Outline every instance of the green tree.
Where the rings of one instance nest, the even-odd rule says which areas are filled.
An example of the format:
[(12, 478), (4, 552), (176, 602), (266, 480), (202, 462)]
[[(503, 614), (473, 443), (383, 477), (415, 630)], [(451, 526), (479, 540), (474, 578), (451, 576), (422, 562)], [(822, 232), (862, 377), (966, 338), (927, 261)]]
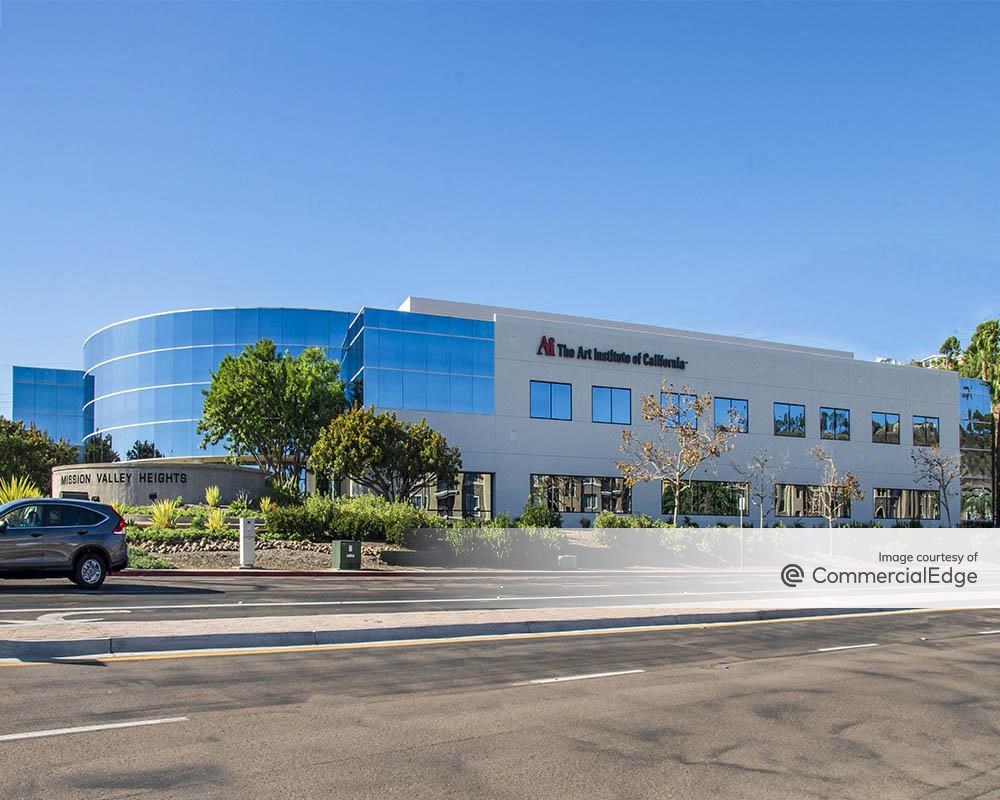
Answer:
[(321, 348), (311, 347), (294, 357), (287, 352), (279, 355), (273, 342), (264, 338), (235, 356), (226, 355), (212, 376), (210, 386), (206, 391), (202, 418), (197, 430), (203, 435), (202, 446), (225, 444), (232, 461), (248, 459), (281, 484), (297, 486), (307, 463), (309, 454), (323, 429), (345, 409), (344, 387), (340, 377), (339, 363), (328, 359)]
[(462, 466), (459, 448), (449, 446), (443, 436), (428, 426), (424, 419), (415, 424), (398, 420), (395, 413), (376, 413), (372, 407), (352, 409), (333, 420), (322, 432), (312, 452), (311, 462), (316, 471), (338, 478), (347, 478), (391, 501), (408, 500), (423, 489), (435, 487), (440, 483), (454, 483)]
[(47, 493), (51, 492), (51, 469), (57, 466), (78, 462), (78, 449), (64, 440), (55, 441), (38, 428), (33, 423), (26, 427), (23, 422), (9, 420), (0, 416), (0, 475), (8, 480), (13, 477), (26, 479)]
[(956, 336), (952, 335), (944, 341), (939, 349), (939, 353), (945, 357), (945, 361), (937, 366), (940, 368), (955, 371), (959, 370), (962, 357), (962, 350), (960, 342)]
[(93, 436), (85, 441), (83, 454), (85, 463), (112, 463), (121, 461), (120, 456), (113, 448), (112, 443), (112, 438), (110, 434)]
[(155, 446), (153, 442), (137, 440), (128, 451), (126, 455), (126, 460), (137, 460), (144, 459), (163, 458), (162, 454)]

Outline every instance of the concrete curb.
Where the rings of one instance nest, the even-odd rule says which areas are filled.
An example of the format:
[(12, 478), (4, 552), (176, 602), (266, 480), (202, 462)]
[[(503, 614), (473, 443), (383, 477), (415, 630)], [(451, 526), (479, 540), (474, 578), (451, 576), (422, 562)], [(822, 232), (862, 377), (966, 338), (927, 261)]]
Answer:
[(27, 661), (41, 661), (62, 658), (238, 648), (272, 648), (383, 642), (422, 639), (426, 640), (519, 634), (556, 633), (577, 631), (759, 621), (785, 619), (792, 620), (816, 617), (888, 611), (893, 609), (792, 609), (736, 612), (663, 614), (654, 616), (472, 623), (446, 623), (380, 628), (194, 634), (190, 635), (105, 637), (42, 641), (0, 641), (0, 658)]

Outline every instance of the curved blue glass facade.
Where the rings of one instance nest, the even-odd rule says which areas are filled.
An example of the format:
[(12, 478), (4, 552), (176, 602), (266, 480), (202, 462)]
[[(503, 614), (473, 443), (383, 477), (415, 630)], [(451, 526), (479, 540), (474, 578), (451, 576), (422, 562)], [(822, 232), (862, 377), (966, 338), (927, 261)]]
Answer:
[(226, 354), (237, 354), (242, 348), (268, 337), (280, 348), (296, 355), (308, 346), (326, 347), (329, 357), (340, 361), (347, 328), (356, 314), (338, 311), (276, 308), (233, 308), (193, 310), (162, 313), (111, 324), (91, 335), (84, 344), (84, 374), (93, 381), (93, 398), (84, 409), (86, 414), (93, 417), (93, 435), (111, 435), (113, 449), (123, 457), (135, 441), (151, 441), (164, 458), (225, 456), (224, 447), (202, 448), (196, 428), (202, 412), (203, 390), (209, 386), (210, 374)]

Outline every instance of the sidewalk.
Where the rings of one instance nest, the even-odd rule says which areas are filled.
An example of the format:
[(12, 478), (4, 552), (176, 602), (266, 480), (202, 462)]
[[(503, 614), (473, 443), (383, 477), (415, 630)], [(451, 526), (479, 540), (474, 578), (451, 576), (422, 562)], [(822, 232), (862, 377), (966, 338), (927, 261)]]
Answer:
[(722, 604), (645, 606), (482, 610), (445, 612), (254, 617), (200, 620), (130, 622), (122, 621), (30, 623), (0, 627), (0, 659), (33, 660), (79, 656), (100, 656), (155, 652), (230, 648), (287, 647), (476, 636), (549, 633), (586, 630), (751, 621), (881, 611), (877, 608), (833, 609), (801, 608), (744, 610), (726, 609)]

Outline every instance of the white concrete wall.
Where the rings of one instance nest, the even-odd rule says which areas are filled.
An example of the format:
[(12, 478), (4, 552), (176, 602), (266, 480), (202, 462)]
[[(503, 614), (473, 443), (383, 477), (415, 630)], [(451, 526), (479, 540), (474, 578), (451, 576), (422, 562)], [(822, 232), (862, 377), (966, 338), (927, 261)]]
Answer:
[[(731, 462), (745, 464), (751, 453), (765, 447), (780, 458), (787, 454), (791, 465), (778, 478), (783, 483), (816, 484), (821, 471), (807, 451), (820, 443), (833, 455), (839, 468), (857, 474), (866, 499), (853, 502), (853, 518), (868, 522), (872, 517), (872, 487), (916, 488), (911, 459), (913, 414), (940, 417), (941, 449), (958, 456), (958, 378), (954, 373), (857, 361), (846, 353), (684, 334), (654, 333), (653, 329), (497, 314), (496, 319), (495, 416), (398, 411), (399, 416), (416, 420), (422, 417), (461, 449), (466, 470), (496, 472), (496, 511), (519, 511), (528, 497), (531, 473), (614, 476), (622, 426), (591, 422), (591, 386), (598, 385), (632, 389), (632, 430), (641, 437), (649, 427), (641, 418), (641, 396), (659, 392), (662, 383), (749, 401), (749, 434), (735, 436), (735, 450), (695, 478), (739, 480)], [(661, 354), (687, 360), (686, 370), (565, 359), (536, 354), (542, 336), (550, 336), (567, 345)], [(573, 419), (568, 421), (530, 419), (528, 383), (531, 379), (572, 383)], [(799, 403), (806, 407), (807, 433), (805, 439), (773, 436), (773, 402)], [(851, 409), (851, 442), (819, 439), (819, 407)], [(871, 412), (900, 413), (901, 445), (871, 443)], [(633, 511), (659, 516), (660, 486), (648, 484), (633, 489)], [(959, 498), (951, 498), (953, 519), (958, 519)], [(574, 512), (566, 522), (571, 526), (579, 523)]]

